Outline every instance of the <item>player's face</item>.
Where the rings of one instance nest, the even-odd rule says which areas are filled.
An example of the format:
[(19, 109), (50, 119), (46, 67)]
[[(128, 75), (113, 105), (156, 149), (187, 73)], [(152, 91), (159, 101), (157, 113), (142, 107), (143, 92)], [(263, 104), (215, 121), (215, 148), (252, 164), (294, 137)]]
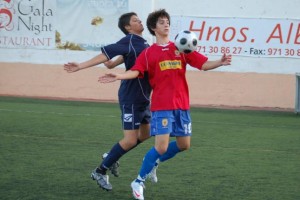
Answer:
[(137, 16), (133, 15), (130, 20), (130, 26), (128, 31), (131, 33), (136, 34), (141, 34), (143, 32), (144, 28), (141, 21)]
[(164, 17), (160, 17), (157, 22), (156, 24), (156, 28), (154, 30), (156, 34), (157, 35), (164, 36), (168, 36), (169, 34), (170, 28), (170, 24), (168, 18)]

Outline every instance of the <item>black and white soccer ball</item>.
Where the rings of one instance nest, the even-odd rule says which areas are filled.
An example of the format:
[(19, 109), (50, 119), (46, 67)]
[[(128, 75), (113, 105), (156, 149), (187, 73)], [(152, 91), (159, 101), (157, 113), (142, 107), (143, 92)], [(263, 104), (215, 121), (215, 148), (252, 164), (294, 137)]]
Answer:
[(180, 32), (175, 36), (175, 45), (179, 51), (180, 52), (186, 53), (190, 53), (196, 50), (198, 41), (198, 39), (195, 33), (187, 30), (184, 30)]

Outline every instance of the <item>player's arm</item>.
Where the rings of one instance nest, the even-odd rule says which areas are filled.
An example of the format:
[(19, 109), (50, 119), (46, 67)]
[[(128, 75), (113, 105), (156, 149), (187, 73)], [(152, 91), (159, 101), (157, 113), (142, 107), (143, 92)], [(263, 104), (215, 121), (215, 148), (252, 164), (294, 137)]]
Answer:
[(230, 65), (231, 63), (231, 57), (233, 56), (224, 54), (221, 58), (220, 60), (210, 61), (205, 62), (202, 67), (202, 70), (207, 71), (207, 70), (211, 70), (217, 68), (221, 66)]
[(112, 69), (121, 64), (125, 62), (124, 61), (123, 56), (118, 56), (117, 59), (113, 60), (110, 60), (104, 63), (104, 64), (108, 69)]
[(138, 70), (129, 70), (124, 73), (109, 73), (99, 77), (98, 82), (103, 83), (108, 83), (113, 82), (119, 80), (124, 80), (133, 79), (138, 77), (140, 73)]
[(73, 72), (74, 72), (91, 67), (105, 62), (109, 59), (103, 54), (99, 54), (91, 59), (81, 63), (73, 62), (69, 62), (65, 64), (64, 65), (64, 70), (65, 70), (70, 73)]
[(103, 83), (108, 83), (113, 82), (117, 80), (123, 80), (134, 79), (140, 76), (142, 77), (144, 75), (145, 67), (146, 69), (145, 60), (146, 62), (145, 55), (145, 49), (138, 57), (136, 61), (134, 66), (129, 70), (123, 73), (110, 73), (99, 77), (98, 82)]

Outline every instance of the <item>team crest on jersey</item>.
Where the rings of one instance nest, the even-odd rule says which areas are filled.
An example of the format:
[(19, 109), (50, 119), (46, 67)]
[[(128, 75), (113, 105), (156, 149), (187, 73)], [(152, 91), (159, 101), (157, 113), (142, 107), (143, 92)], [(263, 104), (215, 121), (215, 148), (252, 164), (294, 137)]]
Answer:
[(164, 119), (162, 119), (162, 126), (165, 127), (168, 125), (168, 119), (166, 118)]
[(132, 118), (133, 118), (132, 114), (124, 114), (123, 119), (124, 122), (132, 122)]
[(174, 52), (176, 56), (179, 56), (180, 54), (179, 50), (176, 49)]

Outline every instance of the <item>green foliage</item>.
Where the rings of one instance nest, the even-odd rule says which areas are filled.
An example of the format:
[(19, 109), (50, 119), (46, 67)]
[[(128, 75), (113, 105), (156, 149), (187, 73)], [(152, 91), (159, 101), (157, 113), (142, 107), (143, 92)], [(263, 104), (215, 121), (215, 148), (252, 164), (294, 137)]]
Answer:
[[(85, 102), (56, 101), (0, 97), (0, 189), (1, 199), (22, 199), (26, 200), (51, 199), (70, 199), (109, 200), (114, 199), (123, 200), (132, 199), (131, 193), (130, 182), (137, 176), (143, 156), (153, 144), (153, 138), (140, 145), (120, 159), (120, 177), (116, 178), (111, 175), (110, 180), (113, 186), (113, 191), (109, 192), (99, 189), (95, 182), (90, 179), (90, 172), (99, 164), (101, 154), (109, 150), (122, 136), (119, 108), (117, 104)], [(177, 200), (181, 199), (196, 200), (292, 200), (300, 199), (300, 118), (295, 113), (264, 111), (250, 111), (192, 108), (191, 113), (193, 121), (193, 132), (191, 149), (160, 165), (158, 169), (159, 184), (146, 183), (145, 198), (149, 200)]]
[(61, 35), (57, 30), (55, 33), (55, 40), (56, 44), (61, 43)]
[(63, 44), (59, 43), (57, 43), (57, 48), (60, 49), (64, 49), (67, 50), (65, 49), (74, 50), (84, 51), (84, 49), (80, 47), (81, 46), (77, 44), (72, 42), (67, 41)]
[(61, 35), (58, 31), (56, 31), (55, 40), (57, 49), (62, 49), (67, 50), (65, 49), (74, 50), (84, 51), (84, 49), (77, 44), (73, 42), (65, 41), (67, 42), (63, 43), (62, 44)]

